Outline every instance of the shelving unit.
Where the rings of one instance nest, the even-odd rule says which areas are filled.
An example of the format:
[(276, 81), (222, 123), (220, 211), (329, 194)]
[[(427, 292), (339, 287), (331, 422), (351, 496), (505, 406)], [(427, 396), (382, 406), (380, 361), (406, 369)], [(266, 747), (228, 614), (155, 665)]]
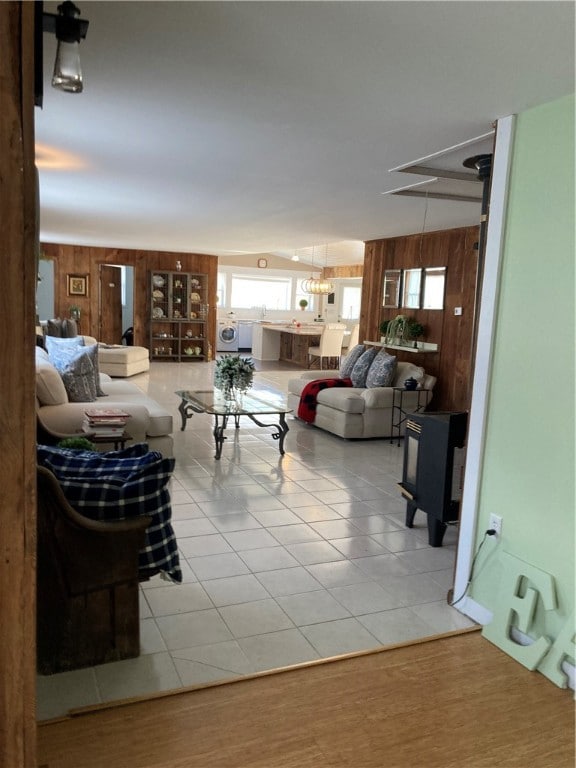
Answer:
[(378, 347), (397, 350), (409, 353), (419, 354), (426, 353), (435, 353), (439, 351), (438, 344), (425, 342), (417, 342), (417, 348), (410, 344), (395, 345), (390, 343), (368, 340), (364, 340), (362, 343), (367, 346)]
[(153, 361), (163, 360), (175, 362), (190, 361), (203, 361), (207, 359), (208, 344), (206, 330), (208, 312), (207, 295), (207, 274), (159, 271), (150, 272), (150, 356)]

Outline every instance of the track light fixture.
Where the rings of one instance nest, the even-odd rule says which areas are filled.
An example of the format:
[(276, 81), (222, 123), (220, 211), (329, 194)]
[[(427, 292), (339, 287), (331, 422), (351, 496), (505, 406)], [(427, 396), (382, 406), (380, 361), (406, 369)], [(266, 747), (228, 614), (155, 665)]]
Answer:
[(83, 89), (83, 83), (79, 52), (79, 44), (81, 39), (85, 39), (87, 33), (89, 22), (80, 18), (80, 9), (70, 0), (66, 0), (57, 7), (58, 14), (42, 13), (42, 31), (56, 35), (58, 42), (57, 50), (52, 80), (52, 86), (57, 89), (72, 93), (80, 93)]

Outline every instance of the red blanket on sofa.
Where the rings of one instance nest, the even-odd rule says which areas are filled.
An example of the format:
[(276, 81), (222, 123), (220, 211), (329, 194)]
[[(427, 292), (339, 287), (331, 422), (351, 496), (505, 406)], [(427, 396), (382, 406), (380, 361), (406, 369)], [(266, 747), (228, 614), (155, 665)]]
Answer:
[(300, 400), (297, 414), (300, 419), (309, 423), (313, 423), (315, 419), (317, 403), (317, 396), (320, 391), (326, 388), (335, 387), (352, 387), (352, 382), (350, 378), (330, 378), (328, 379), (320, 379), (311, 381), (305, 385), (300, 396)]

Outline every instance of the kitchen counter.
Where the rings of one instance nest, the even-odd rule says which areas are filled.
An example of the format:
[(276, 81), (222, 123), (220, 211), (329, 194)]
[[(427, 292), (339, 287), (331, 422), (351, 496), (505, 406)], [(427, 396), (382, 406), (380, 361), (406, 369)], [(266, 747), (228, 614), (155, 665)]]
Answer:
[(274, 361), (281, 360), (298, 364), (304, 367), (308, 366), (308, 347), (318, 345), (325, 324), (308, 324), (297, 327), (290, 323), (264, 323), (254, 324), (252, 346), (252, 356), (256, 359), (266, 361)]
[(309, 360), (308, 355), (309, 347), (319, 345), (321, 336), (325, 326), (325, 323), (306, 323), (298, 327), (291, 323), (264, 323), (254, 324), (252, 350), (252, 357), (259, 360), (268, 361), (280, 360), (291, 363), (307, 368)]

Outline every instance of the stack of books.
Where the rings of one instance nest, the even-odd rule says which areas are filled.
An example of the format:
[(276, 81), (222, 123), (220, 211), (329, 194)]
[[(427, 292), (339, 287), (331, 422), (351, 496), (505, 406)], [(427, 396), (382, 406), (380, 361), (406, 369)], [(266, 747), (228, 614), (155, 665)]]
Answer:
[(122, 410), (115, 408), (95, 408), (86, 411), (82, 426), (84, 432), (95, 436), (110, 437), (116, 437), (123, 434), (130, 415)]

